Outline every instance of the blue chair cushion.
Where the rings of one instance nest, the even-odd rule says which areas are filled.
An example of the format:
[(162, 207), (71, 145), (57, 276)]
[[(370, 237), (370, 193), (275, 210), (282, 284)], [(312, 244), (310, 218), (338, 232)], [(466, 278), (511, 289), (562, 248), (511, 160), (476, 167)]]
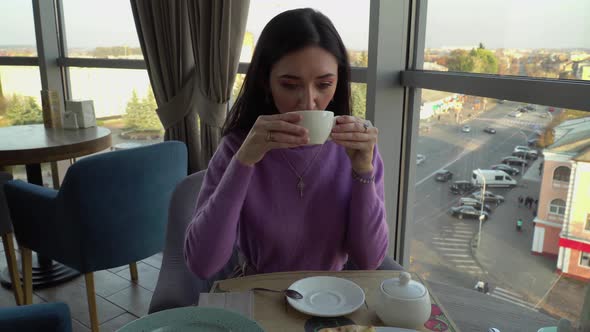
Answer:
[(0, 332), (16, 331), (21, 332), (71, 332), (72, 328), (71, 324), (70, 311), (68, 307), (65, 303), (45, 303), (23, 306), (4, 308), (0, 308)]

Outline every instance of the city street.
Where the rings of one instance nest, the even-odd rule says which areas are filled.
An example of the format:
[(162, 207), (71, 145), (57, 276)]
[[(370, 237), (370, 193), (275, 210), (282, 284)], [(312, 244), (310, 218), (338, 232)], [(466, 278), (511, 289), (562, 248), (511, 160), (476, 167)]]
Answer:
[[(418, 272), (424, 278), (472, 289), (478, 280), (489, 282), (491, 295), (531, 309), (544, 297), (556, 278), (554, 259), (536, 256), (530, 253), (532, 238), (532, 210), (518, 206), (518, 195), (537, 197), (540, 186), (538, 169), (541, 159), (529, 165), (523, 179), (522, 173), (514, 177), (519, 183), (514, 189), (499, 188), (486, 188), (503, 196), (507, 200), (498, 206), (489, 203), (493, 210), (488, 221), (483, 222), (480, 247), (475, 249), (480, 222), (476, 219), (459, 219), (448, 214), (449, 207), (458, 205), (461, 195), (454, 195), (448, 189), (455, 180), (469, 180), (474, 169), (488, 169), (491, 165), (500, 163), (502, 158), (510, 155), (516, 145), (527, 145), (527, 138), (550, 121), (550, 117), (542, 118), (541, 114), (546, 112), (546, 107), (537, 107), (537, 111), (524, 113), (519, 118), (507, 116), (521, 104), (505, 102), (469, 118), (458, 125), (452, 115), (445, 115), (439, 120), (435, 117), (428, 124), (431, 130), (418, 138), (417, 153), (426, 156), (425, 162), (417, 166), (416, 177), (416, 192), (413, 215), (413, 223), (409, 225), (411, 237), (411, 270)], [(434, 181), (433, 173), (442, 168), (453, 171), (453, 179), (445, 183)], [(515, 230), (516, 220), (520, 217), (525, 222), (524, 229), (521, 233)], [(482, 130), (488, 126), (496, 129), (497, 134), (488, 134)], [(462, 132), (463, 124), (472, 127), (470, 132)]]

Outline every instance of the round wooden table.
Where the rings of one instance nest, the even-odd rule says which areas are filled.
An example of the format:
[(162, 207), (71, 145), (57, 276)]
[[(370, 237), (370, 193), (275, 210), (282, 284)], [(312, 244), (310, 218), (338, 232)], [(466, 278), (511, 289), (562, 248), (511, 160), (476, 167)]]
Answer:
[[(5, 127), (0, 127), (0, 166), (25, 165), (28, 183), (43, 186), (41, 167), (41, 163), (65, 160), (87, 155), (107, 149), (111, 147), (111, 133), (109, 129), (102, 127), (96, 127), (81, 129), (65, 129), (45, 128), (43, 124), (28, 125)], [(71, 279), (77, 276), (79, 272), (49, 259), (37, 256), (36, 264), (33, 265), (33, 288), (49, 287)], [(6, 268), (0, 275), (0, 282), (3, 286), (10, 287), (11, 282)]]

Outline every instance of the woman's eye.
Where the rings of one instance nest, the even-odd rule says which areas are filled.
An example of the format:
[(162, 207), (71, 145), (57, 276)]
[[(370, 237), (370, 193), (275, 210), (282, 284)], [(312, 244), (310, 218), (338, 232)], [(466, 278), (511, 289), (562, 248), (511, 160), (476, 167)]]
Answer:
[(321, 82), (319, 85), (319, 86), (321, 89), (325, 89), (330, 87), (334, 84), (331, 82)]
[(297, 84), (295, 83), (290, 83), (285, 82), (281, 83), (281, 86), (287, 89), (292, 90), (296, 89), (297, 88)]

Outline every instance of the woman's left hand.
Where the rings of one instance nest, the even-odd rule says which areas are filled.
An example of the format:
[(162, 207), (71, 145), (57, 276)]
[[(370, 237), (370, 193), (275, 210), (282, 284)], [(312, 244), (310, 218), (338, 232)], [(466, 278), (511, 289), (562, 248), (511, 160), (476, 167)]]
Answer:
[(374, 148), (377, 142), (378, 133), (378, 129), (369, 125), (362, 119), (357, 118), (353, 116), (341, 116), (336, 119), (336, 123), (332, 130), (331, 137), (334, 142), (346, 148), (347, 154), (350, 158), (353, 170), (357, 173), (365, 173), (373, 170), (373, 154)]

